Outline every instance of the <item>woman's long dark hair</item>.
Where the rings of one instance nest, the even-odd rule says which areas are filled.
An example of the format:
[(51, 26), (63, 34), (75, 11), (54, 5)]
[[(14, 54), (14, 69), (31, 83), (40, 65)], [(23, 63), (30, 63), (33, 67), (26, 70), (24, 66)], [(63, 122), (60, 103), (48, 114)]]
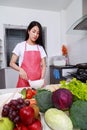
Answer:
[(37, 40), (36, 39), (36, 44), (38, 44), (42, 46), (43, 46), (44, 50), (45, 48), (43, 41), (42, 32), (42, 27), (40, 23), (36, 21), (32, 21), (29, 25), (26, 31), (26, 35), (25, 40), (28, 40), (29, 36), (28, 31), (29, 31), (35, 26), (37, 26), (39, 29), (39, 36)]

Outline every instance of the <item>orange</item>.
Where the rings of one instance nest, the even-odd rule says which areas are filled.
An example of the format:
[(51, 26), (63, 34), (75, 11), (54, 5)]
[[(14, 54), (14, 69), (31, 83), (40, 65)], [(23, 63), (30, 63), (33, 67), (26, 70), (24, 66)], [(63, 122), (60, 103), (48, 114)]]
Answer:
[(35, 98), (31, 98), (30, 100), (29, 98), (30, 104), (31, 105), (36, 105), (37, 103)]

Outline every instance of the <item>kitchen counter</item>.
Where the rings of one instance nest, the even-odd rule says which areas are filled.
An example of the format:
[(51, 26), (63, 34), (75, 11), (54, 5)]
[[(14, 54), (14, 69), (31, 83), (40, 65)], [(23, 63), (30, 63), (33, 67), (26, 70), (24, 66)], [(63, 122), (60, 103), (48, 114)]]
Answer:
[(74, 65), (68, 65), (60, 66), (50, 65), (50, 67), (56, 67), (65, 69), (72, 68), (76, 68), (76, 66)]
[[(20, 93), (19, 93), (21, 89), (24, 89), (22, 88), (11, 88), (13, 89), (9, 88), (11, 89), (0, 89), (0, 112), (2, 107), (6, 102), (7, 102), (12, 99), (17, 99), (15, 98), (21, 97)], [(43, 125), (43, 130), (51, 130), (46, 124), (44, 120), (44, 114), (42, 113), (40, 113), (41, 117), (41, 121)]]

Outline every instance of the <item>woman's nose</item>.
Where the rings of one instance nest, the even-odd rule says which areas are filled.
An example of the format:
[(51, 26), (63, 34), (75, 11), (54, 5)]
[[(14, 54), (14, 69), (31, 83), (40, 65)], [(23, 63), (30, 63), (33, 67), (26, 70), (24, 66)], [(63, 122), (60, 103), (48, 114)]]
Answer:
[(35, 37), (37, 35), (35, 32)]

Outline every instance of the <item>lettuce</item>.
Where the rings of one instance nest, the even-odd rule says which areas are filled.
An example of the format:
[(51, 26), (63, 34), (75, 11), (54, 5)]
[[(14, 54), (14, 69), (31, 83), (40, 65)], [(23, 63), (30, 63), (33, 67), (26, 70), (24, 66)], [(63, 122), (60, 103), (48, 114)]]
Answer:
[(82, 81), (75, 79), (77, 78), (73, 78), (68, 84), (66, 81), (60, 81), (61, 88), (65, 88), (70, 90), (76, 99), (84, 100), (87, 101), (87, 81), (86, 83), (80, 82)]

